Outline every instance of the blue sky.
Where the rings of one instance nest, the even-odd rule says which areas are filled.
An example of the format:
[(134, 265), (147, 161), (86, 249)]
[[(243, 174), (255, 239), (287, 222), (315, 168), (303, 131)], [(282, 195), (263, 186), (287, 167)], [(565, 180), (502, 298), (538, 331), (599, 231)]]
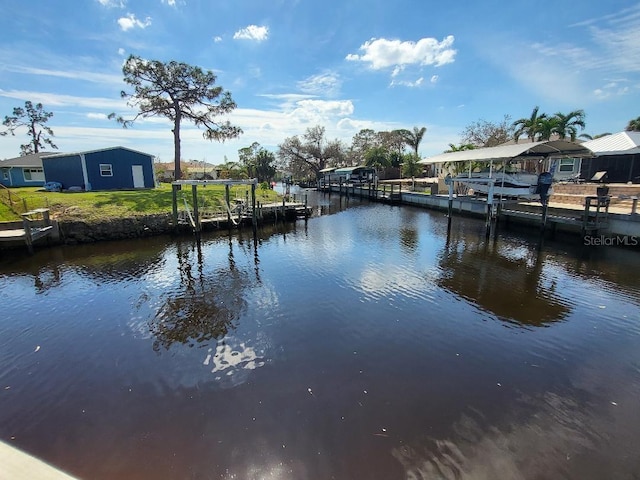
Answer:
[[(640, 116), (640, 3), (616, 0), (439, 2), (411, 0), (378, 1), (254, 0), (31, 0), (27, 2), (0, 0), (3, 14), (0, 23), (0, 118), (28, 100), (41, 103), (54, 115), (49, 122), (61, 153), (121, 145), (153, 154), (165, 162), (174, 160), (171, 125), (161, 118), (143, 120), (126, 131), (105, 116), (111, 112), (134, 116), (120, 97), (123, 62), (129, 54), (162, 61), (177, 60), (216, 72), (218, 84), (230, 91), (238, 107), (228, 119), (245, 130), (241, 138), (223, 143), (204, 141), (201, 131), (185, 123), (182, 128), (182, 157), (217, 164), (237, 160), (237, 150), (256, 141), (273, 152), (286, 137), (303, 134), (308, 127), (324, 125), (329, 139), (338, 138), (347, 143), (362, 128), (386, 130), (427, 126), (427, 132), (420, 149), (422, 157), (441, 153), (451, 143), (458, 143), (464, 127), (480, 119), (499, 122), (506, 113), (514, 119), (528, 117), (536, 104), (547, 114), (585, 109), (588, 134), (622, 131), (630, 119)], [(29, 140), (22, 129), (13, 136), (0, 137), (0, 159), (18, 156), (20, 144)]]

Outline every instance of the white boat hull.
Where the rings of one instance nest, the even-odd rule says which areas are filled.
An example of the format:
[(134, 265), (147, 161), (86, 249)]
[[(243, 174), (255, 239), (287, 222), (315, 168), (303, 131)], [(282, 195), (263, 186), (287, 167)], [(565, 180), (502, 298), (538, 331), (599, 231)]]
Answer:
[(463, 184), (467, 186), (477, 193), (488, 195), (491, 186), (493, 183), (493, 193), (494, 197), (500, 197), (521, 198), (533, 200), (539, 200), (541, 196), (537, 193), (538, 175), (527, 173), (511, 173), (503, 174), (498, 172), (491, 176), (475, 173), (470, 176), (465, 174), (457, 176), (453, 180)]

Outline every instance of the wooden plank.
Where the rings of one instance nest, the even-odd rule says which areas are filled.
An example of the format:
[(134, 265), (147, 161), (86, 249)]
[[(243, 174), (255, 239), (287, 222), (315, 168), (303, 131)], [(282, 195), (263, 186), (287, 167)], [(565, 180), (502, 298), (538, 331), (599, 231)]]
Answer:
[[(506, 215), (504, 216), (511, 217), (520, 218), (532, 220), (541, 220), (542, 216), (540, 213), (520, 211), (514, 210), (502, 210), (501, 215)], [(559, 223), (571, 225), (582, 225), (582, 220), (574, 218), (561, 216), (551, 215), (547, 215), (547, 221), (550, 222)]]
[(24, 229), (12, 229), (8, 230), (0, 230), (0, 241), (6, 241), (23, 240), (25, 236), (25, 232)]

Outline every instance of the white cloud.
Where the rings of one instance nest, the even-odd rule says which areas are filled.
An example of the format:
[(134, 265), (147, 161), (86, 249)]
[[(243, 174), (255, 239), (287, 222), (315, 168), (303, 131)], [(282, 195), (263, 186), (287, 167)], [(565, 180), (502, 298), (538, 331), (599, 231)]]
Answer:
[(162, 0), (162, 3), (174, 7), (176, 6), (176, 0)]
[(117, 20), (117, 22), (123, 31), (127, 31), (135, 27), (143, 29), (151, 25), (151, 17), (147, 17), (143, 20), (137, 19), (135, 15), (129, 12), (125, 17), (122, 17)]
[[(610, 78), (621, 79), (625, 82), (636, 82), (640, 71), (640, 34), (640, 4), (630, 8), (623, 9), (611, 14), (570, 25), (572, 36), (581, 41), (556, 43), (534, 43), (507, 41), (503, 38), (497, 39), (494, 45), (485, 45), (484, 50), (494, 63), (508, 72), (514, 78), (541, 98), (564, 104), (588, 106), (589, 100), (613, 99), (631, 92), (627, 85), (611, 85)], [(505, 62), (504, 58), (518, 58), (518, 62)]]
[(233, 39), (238, 39), (253, 40), (256, 41), (261, 42), (267, 39), (269, 31), (268, 27), (264, 26), (250, 25), (246, 27), (241, 29), (234, 33)]
[(298, 82), (298, 88), (302, 91), (313, 95), (333, 97), (338, 94), (342, 83), (338, 74), (333, 72), (325, 72), (320, 74), (314, 75)]
[(599, 100), (603, 100), (609, 98), (619, 96), (623, 96), (629, 93), (630, 89), (628, 86), (619, 84), (622, 81), (612, 81), (599, 88), (597, 88), (593, 91), (593, 95)]
[(439, 78), (439, 76), (437, 75), (433, 75), (430, 80), (431, 83), (434, 84), (438, 82)]
[(216, 43), (218, 43), (222, 41), (223, 40), (221, 36), (214, 36), (213, 38), (213, 42)]
[(336, 127), (341, 130), (355, 131), (359, 131), (358, 124), (359, 123), (350, 118), (343, 118), (338, 121)]
[(409, 65), (418, 65), (422, 66), (429, 65), (441, 66), (453, 62), (457, 51), (452, 48), (454, 37), (450, 34), (440, 42), (433, 38), (423, 38), (416, 42), (373, 38), (362, 45), (359, 49), (365, 53), (347, 55), (346, 60), (368, 63), (372, 69), (377, 70), (394, 67), (394, 76), (399, 72), (398, 67)]
[(353, 103), (349, 100), (328, 101), (308, 99), (297, 102), (299, 108), (309, 112), (317, 113), (322, 115), (335, 116), (353, 115), (354, 109)]
[(123, 99), (117, 98), (91, 97), (84, 97), (68, 95), (39, 92), (15, 90), (4, 90), (0, 89), (0, 97), (12, 98), (22, 100), (30, 100), (35, 103), (41, 103), (50, 107), (76, 107), (87, 108), (95, 110), (105, 110), (107, 113), (115, 110), (127, 110), (126, 103)]
[(126, 53), (124, 48), (120, 48), (118, 49), (118, 53), (120, 56), (124, 56), (125, 54)]
[(118, 84), (122, 83), (122, 76), (118, 75), (98, 73), (84, 70), (57, 70), (27, 66), (11, 65), (5, 67), (5, 70), (17, 73), (65, 78), (69, 79), (80, 80), (97, 83)]
[(403, 86), (412, 87), (410, 88), (418, 87), (423, 84), (425, 78), (421, 77), (414, 81), (400, 80), (395, 80), (395, 79), (391, 81), (390, 86)]
[(104, 120), (108, 119), (108, 118), (107, 114), (103, 113), (92, 113), (94, 112), (86, 114), (88, 115), (85, 116), (90, 119), (100, 120)]
[(97, 0), (102, 6), (110, 8), (116, 7), (120, 8), (124, 8), (125, 6), (125, 1), (123, 0)]

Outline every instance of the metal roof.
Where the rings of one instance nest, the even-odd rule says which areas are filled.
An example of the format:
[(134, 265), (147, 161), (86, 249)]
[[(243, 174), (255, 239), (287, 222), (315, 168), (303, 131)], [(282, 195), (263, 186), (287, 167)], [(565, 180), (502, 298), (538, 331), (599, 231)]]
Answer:
[(335, 170), (335, 173), (351, 173), (355, 170), (357, 169), (368, 168), (364, 165), (358, 165), (360, 166), (355, 166), (339, 168)]
[(623, 131), (621, 132), (609, 135), (585, 142), (583, 144), (597, 155), (615, 155), (631, 153), (640, 153), (640, 132)]
[(577, 157), (593, 156), (593, 152), (582, 144), (561, 140), (554, 140), (552, 141), (544, 141), (512, 144), (446, 153), (441, 154), (421, 160), (419, 163), (424, 164), (431, 164), (449, 162), (474, 161), (507, 160), (522, 157), (570, 156)]
[(0, 161), (0, 167), (37, 167), (42, 168), (42, 158), (52, 155), (52, 152), (40, 152), (31, 154)]
[(327, 168), (326, 168), (319, 170), (319, 173), (327, 173), (332, 172), (337, 169), (335, 168), (337, 167), (329, 167)]
[(143, 152), (126, 147), (122, 146), (115, 146), (113, 147), (109, 147), (98, 149), (85, 151), (81, 151), (65, 153), (56, 153), (47, 155), (46, 158), (54, 158), (59, 157), (74, 156), (84, 154), (88, 154), (119, 149), (121, 149), (129, 151), (150, 157), (153, 157), (153, 155)]

